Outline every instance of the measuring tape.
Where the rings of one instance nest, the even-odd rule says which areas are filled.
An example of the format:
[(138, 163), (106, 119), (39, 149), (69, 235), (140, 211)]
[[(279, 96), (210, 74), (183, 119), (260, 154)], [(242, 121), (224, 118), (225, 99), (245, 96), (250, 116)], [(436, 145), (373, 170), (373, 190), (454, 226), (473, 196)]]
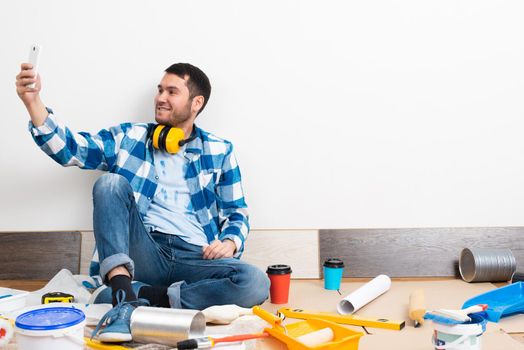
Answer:
[(47, 293), (43, 295), (41, 300), (42, 304), (57, 303), (72, 303), (74, 299), (74, 296), (70, 294), (59, 292), (50, 292), (52, 293)]

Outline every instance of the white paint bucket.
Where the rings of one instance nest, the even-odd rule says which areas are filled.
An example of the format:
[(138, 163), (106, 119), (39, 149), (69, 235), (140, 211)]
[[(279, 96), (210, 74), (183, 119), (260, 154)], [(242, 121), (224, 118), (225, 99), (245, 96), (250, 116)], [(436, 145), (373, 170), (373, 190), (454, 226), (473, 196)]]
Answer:
[(44, 308), (29, 311), (18, 316), (15, 323), (15, 329), (16, 341), (20, 350), (81, 350), (85, 347), (83, 338), (84, 334), (85, 316), (81, 310), (69, 307), (54, 307), (52, 308)]
[(481, 350), (481, 337), (485, 329), (487, 321), (480, 316), (474, 314), (469, 316), (472, 318), (471, 322), (460, 324), (444, 324), (436, 322), (433, 322), (434, 328), (434, 332), (432, 340), (435, 349), (440, 350), (446, 349), (461, 350)]

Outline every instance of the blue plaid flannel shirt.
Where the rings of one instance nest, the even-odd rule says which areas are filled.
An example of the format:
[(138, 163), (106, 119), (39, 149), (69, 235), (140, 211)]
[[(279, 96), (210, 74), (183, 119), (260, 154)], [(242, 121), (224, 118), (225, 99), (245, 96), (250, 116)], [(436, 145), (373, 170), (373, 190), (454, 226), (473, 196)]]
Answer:
[[(51, 109), (48, 109), (49, 114), (43, 125), (36, 127), (29, 121), (29, 129), (37, 145), (54, 160), (63, 166), (77, 166), (83, 169), (96, 169), (122, 175), (127, 179), (133, 188), (135, 200), (141, 217), (145, 215), (156, 191), (158, 178), (154, 165), (152, 143), (148, 136), (154, 123), (123, 123), (117, 126), (101, 130), (95, 134), (84, 132), (75, 133), (58, 122)], [(190, 161), (185, 175), (190, 191), (191, 201), (198, 220), (202, 226), (208, 241), (230, 239), (235, 242), (237, 249), (234, 257), (239, 258), (244, 250), (244, 243), (247, 238), (249, 230), (248, 212), (241, 183), (241, 176), (231, 143), (215, 136), (195, 126), (196, 138), (188, 143), (184, 155)]]

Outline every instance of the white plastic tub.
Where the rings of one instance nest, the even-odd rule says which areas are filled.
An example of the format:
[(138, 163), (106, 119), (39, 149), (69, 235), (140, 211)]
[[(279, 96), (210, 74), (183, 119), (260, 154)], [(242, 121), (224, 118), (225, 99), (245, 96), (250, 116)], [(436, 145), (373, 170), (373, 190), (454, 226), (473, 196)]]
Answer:
[(52, 308), (45, 308), (29, 311), (17, 317), (15, 324), (15, 335), (19, 350), (82, 350), (84, 347), (84, 340), (85, 314), (80, 310), (69, 307), (56, 307)]
[(25, 291), (7, 288), (0, 288), (0, 313), (8, 313), (13, 311), (18, 310), (26, 306), (26, 298), (29, 293)]

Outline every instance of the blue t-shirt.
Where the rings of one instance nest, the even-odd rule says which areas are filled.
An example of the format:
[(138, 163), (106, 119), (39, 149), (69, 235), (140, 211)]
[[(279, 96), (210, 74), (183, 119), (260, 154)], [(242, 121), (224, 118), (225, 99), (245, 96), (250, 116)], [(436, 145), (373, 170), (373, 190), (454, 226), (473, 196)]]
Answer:
[(202, 227), (198, 221), (196, 214), (191, 203), (190, 191), (187, 182), (184, 178), (187, 170), (188, 160), (184, 157), (185, 145), (175, 154), (170, 154), (164, 151), (154, 149), (154, 161), (156, 172), (159, 177), (158, 182), (158, 186), (153, 199), (144, 218), (144, 224), (149, 231), (156, 231), (179, 236), (180, 238), (189, 243), (201, 246), (207, 245), (207, 238)]

